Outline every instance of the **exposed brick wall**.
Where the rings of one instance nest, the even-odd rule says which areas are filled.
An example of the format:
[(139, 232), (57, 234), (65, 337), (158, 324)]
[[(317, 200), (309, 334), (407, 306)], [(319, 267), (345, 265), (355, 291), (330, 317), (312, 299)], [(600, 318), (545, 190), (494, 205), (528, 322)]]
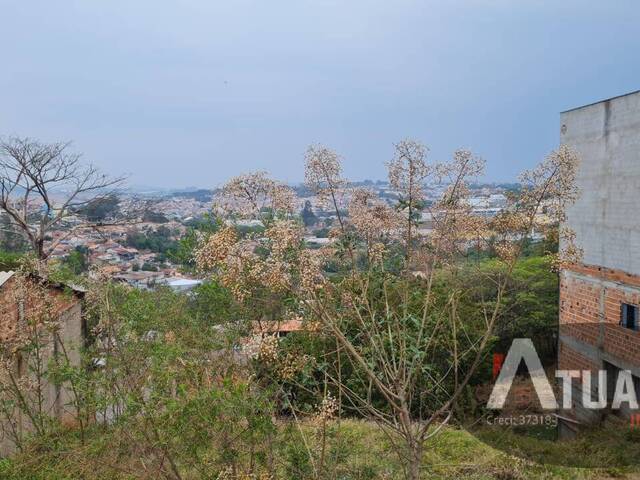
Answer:
[[(601, 366), (586, 356), (561, 341), (559, 345), (559, 360), (558, 369), (567, 370), (592, 371), (592, 378), (597, 378), (595, 372), (601, 368)], [(559, 412), (561, 416), (582, 423), (590, 423), (598, 421), (599, 415), (597, 412), (587, 410), (581, 407), (581, 402), (576, 400), (581, 398), (582, 394), (582, 374), (579, 377), (572, 380), (573, 401), (571, 409), (563, 409)], [(576, 424), (561, 422), (560, 433), (561, 437), (570, 437), (576, 435)], [(556, 382), (557, 390), (560, 386), (560, 381)], [(558, 393), (556, 398), (560, 399), (561, 397)]]
[[(56, 321), (59, 326), (56, 337), (46, 330), (41, 332), (42, 350), (42, 365), (47, 365), (61, 349), (62, 342), (72, 365), (80, 365), (79, 348), (83, 345), (82, 312), (82, 302), (77, 296), (64, 291), (60, 288), (39, 283), (30, 277), (24, 278), (16, 276), (11, 278), (0, 287), (0, 340), (4, 346), (10, 346), (13, 372), (18, 376), (33, 375), (24, 365), (25, 352), (20, 350), (20, 334), (25, 330), (25, 321), (31, 322)], [(74, 412), (69, 408), (72, 397), (70, 388), (66, 385), (57, 385), (47, 382), (42, 391), (44, 409), (52, 416), (57, 418), (65, 424), (73, 425), (75, 419)], [(10, 424), (3, 420), (0, 424), (0, 455), (8, 455), (16, 449), (11, 437), (5, 428)], [(17, 423), (18, 436), (27, 435), (32, 428), (26, 415), (16, 407), (14, 419)], [(23, 317), (19, 312), (25, 312)]]
[[(637, 276), (629, 275), (624, 272), (590, 266), (574, 266), (562, 273), (560, 283), (560, 335), (568, 335), (588, 345), (600, 348), (605, 352), (635, 365), (640, 365), (640, 332), (631, 330), (619, 325), (621, 314), (621, 304), (626, 303), (640, 305), (640, 291), (636, 285), (640, 285)], [(560, 351), (559, 358), (561, 363), (564, 355)], [(621, 280), (631, 280), (631, 284), (625, 283)], [(574, 277), (571, 272), (580, 274)]]
[(14, 301), (9, 292), (12, 287), (14, 280), (10, 278), (0, 290), (0, 342), (6, 342), (11, 340), (15, 336), (18, 319), (18, 304)]
[[(524, 376), (516, 376), (509, 391), (503, 408), (501, 414), (527, 411), (528, 412), (543, 412), (542, 407), (530, 376), (525, 374)], [(485, 384), (477, 387), (475, 393), (477, 400), (483, 404), (486, 404), (493, 388), (493, 384)]]
[(636, 287), (640, 287), (640, 275), (631, 274), (624, 271), (594, 265), (576, 264), (572, 264), (566, 269), (573, 272), (599, 279), (615, 282)]
[(618, 325), (620, 321), (621, 305), (625, 303), (636, 305), (640, 304), (640, 292), (633, 292), (627, 291), (617, 288), (612, 288), (610, 287), (605, 289), (605, 300), (604, 309), (605, 317), (604, 319), (606, 323), (611, 324)]
[(620, 326), (607, 323), (604, 330), (604, 351), (613, 355), (634, 365), (640, 365), (640, 332), (631, 330)]
[(570, 277), (566, 275), (561, 275), (560, 284), (560, 319), (561, 323), (581, 323), (598, 322), (599, 316), (600, 298), (602, 287), (594, 282), (586, 282), (580, 279)]
[[(65, 292), (60, 288), (41, 288), (27, 289), (27, 295), (18, 294), (19, 282), (36, 282), (30, 279), (24, 280), (15, 276), (4, 283), (0, 288), (0, 342), (9, 342), (13, 339), (17, 332), (19, 320), (19, 304), (23, 304), (23, 310), (26, 319), (31, 319), (39, 309), (45, 309), (52, 317), (58, 317), (80, 302), (78, 298)], [(42, 294), (46, 292), (46, 296)]]
[(560, 337), (570, 337), (581, 345), (588, 346), (598, 356), (590, 359), (561, 342), (558, 356), (559, 368), (564, 369), (590, 370), (603, 368), (603, 360), (612, 361), (640, 367), (640, 332), (631, 330), (620, 325), (622, 303), (640, 305), (640, 279), (636, 276), (615, 270), (583, 265), (574, 265), (562, 272), (560, 282)]
[[(583, 250), (582, 260), (585, 264), (570, 266), (561, 274), (560, 338), (565, 337), (573, 352), (566, 349), (559, 352), (559, 363), (582, 365), (584, 360), (574, 355), (588, 356), (601, 369), (607, 361), (619, 368), (628, 368), (637, 373), (640, 366), (639, 334), (619, 325), (621, 303), (640, 304), (640, 256), (637, 249), (640, 244), (640, 223), (633, 220), (637, 215), (637, 193), (640, 186), (640, 115), (640, 93), (635, 92), (561, 113), (560, 143), (576, 149), (581, 161), (576, 174), (576, 185), (581, 193), (574, 203), (568, 207), (563, 225), (575, 234), (576, 245)], [(583, 410), (579, 416), (580, 420), (589, 421), (598, 419), (598, 412)], [(589, 325), (580, 328), (580, 323)]]
[(560, 278), (560, 334), (571, 336), (583, 342), (596, 346), (598, 342), (599, 334), (600, 300), (603, 287), (597, 283), (589, 282), (563, 274)]
[(599, 369), (599, 366), (590, 359), (567, 345), (566, 343), (560, 342), (559, 349), (559, 357), (558, 368), (562, 370), (589, 370), (593, 372)]

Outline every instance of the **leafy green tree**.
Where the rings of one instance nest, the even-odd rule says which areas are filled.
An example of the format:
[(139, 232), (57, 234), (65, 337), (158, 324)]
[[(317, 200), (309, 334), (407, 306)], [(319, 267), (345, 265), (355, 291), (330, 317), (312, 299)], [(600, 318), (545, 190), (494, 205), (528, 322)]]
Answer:
[[(513, 338), (532, 338), (543, 361), (552, 362), (556, 360), (556, 338), (559, 309), (559, 281), (558, 274), (554, 271), (549, 257), (538, 256), (521, 259), (515, 266), (510, 284), (504, 299), (507, 306), (503, 317), (497, 326), (496, 335), (499, 339), (497, 347), (501, 348), (503, 352), (507, 351)], [(489, 269), (496, 269), (495, 263), (487, 265)]]
[(163, 287), (153, 291), (142, 291), (107, 282), (92, 287), (93, 305), (89, 312), (89, 322), (97, 337), (87, 351), (87, 358), (102, 358), (102, 366), (91, 373), (93, 395), (86, 398), (110, 439), (108, 447), (132, 453), (135, 460), (134, 472), (153, 471), (153, 477), (175, 480), (190, 478), (223, 478), (229, 474), (254, 478), (254, 474), (265, 472), (273, 476), (273, 453), (271, 440), (274, 434), (272, 391), (258, 387), (251, 379), (242, 363), (236, 361), (232, 349), (238, 338), (222, 335), (201, 315), (194, 315), (192, 298)]
[(23, 255), (17, 253), (11, 252), (0, 251), (0, 271), (16, 270), (20, 266)]
[(153, 211), (147, 210), (143, 215), (143, 221), (153, 223), (168, 223), (169, 219), (164, 214), (160, 212)]
[(230, 292), (216, 281), (212, 280), (200, 285), (194, 289), (194, 294), (191, 301), (191, 311), (200, 319), (210, 324), (223, 324), (228, 322), (234, 320), (239, 312), (236, 304)]
[(88, 270), (88, 264), (87, 251), (86, 247), (78, 246), (63, 259), (63, 264), (70, 269), (73, 274), (78, 275)]
[(156, 272), (158, 271), (158, 267), (148, 262), (144, 262), (141, 268), (142, 271), (147, 271)]
[(314, 236), (318, 238), (328, 238), (329, 232), (329, 228), (325, 227), (323, 228), (317, 229), (313, 231)]
[(140, 231), (132, 231), (127, 234), (125, 242), (128, 246), (136, 248), (140, 250), (149, 250), (158, 253), (165, 253), (176, 248), (177, 242), (174, 240), (172, 231), (165, 226), (159, 226), (156, 230)]
[(91, 201), (85, 206), (77, 210), (77, 213), (85, 216), (91, 222), (103, 221), (109, 218), (115, 217), (118, 214), (120, 201), (117, 195), (110, 195), (97, 198)]
[(201, 242), (207, 239), (210, 235), (218, 230), (219, 226), (219, 222), (213, 215), (207, 214), (200, 218), (192, 219), (184, 224), (188, 227), (184, 235), (177, 241), (173, 248), (167, 251), (167, 258), (173, 262), (180, 265), (187, 270), (191, 270), (195, 268), (195, 252)]

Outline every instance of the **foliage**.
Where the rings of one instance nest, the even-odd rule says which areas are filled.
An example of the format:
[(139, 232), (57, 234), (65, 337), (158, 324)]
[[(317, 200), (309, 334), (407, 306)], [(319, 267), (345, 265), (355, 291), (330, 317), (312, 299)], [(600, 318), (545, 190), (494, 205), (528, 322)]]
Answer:
[(163, 213), (150, 210), (144, 212), (142, 219), (143, 222), (158, 223), (168, 223), (169, 221), (167, 217)]
[(225, 324), (234, 320), (238, 315), (238, 308), (229, 291), (220, 285), (217, 281), (212, 280), (205, 282), (194, 289), (190, 307), (192, 314), (202, 321), (212, 325), (218, 325)]
[(318, 238), (328, 238), (330, 231), (328, 227), (324, 227), (324, 228), (317, 229), (313, 231), (313, 235)]
[[(338, 224), (330, 233), (333, 242), (318, 250), (304, 249), (301, 227), (291, 217), (290, 203), (282, 201), (284, 188), (261, 172), (232, 179), (224, 188), (217, 213), (227, 217), (230, 224), (209, 237), (196, 254), (198, 267), (213, 274), (251, 315), (251, 320), (304, 318), (309, 326), (336, 341), (337, 370), (325, 369), (324, 374), (340, 397), (339, 410), (347, 408), (376, 421), (399, 445), (397, 450), (409, 480), (419, 480), (424, 447), (452, 417), (468, 391), (469, 384), (493, 342), (506, 305), (520, 305), (524, 298), (509, 299), (515, 267), (529, 242), (530, 232), (554, 230), (577, 193), (574, 184), (577, 155), (565, 146), (549, 155), (540, 165), (522, 176), (524, 187), (494, 219), (475, 215), (469, 201), (468, 183), (483, 173), (484, 162), (465, 149), (455, 151), (449, 163), (427, 162), (427, 147), (407, 139), (396, 145), (394, 158), (388, 163), (390, 185), (399, 193), (395, 210), (366, 188), (348, 189), (348, 218), (343, 211), (349, 182), (344, 179), (339, 155), (324, 146), (310, 146), (306, 155), (305, 183), (318, 199), (333, 208)], [(485, 269), (464, 259), (475, 244), (478, 251), (491, 245), (499, 268)], [(231, 223), (237, 218), (257, 219), (266, 227), (262, 237), (238, 235)], [(426, 203), (424, 185), (444, 180), (449, 185), (440, 199)], [(434, 232), (423, 236), (416, 224), (422, 209), (428, 209)], [(555, 262), (573, 258), (579, 253), (572, 245), (570, 232), (561, 231), (566, 246)], [(459, 280), (472, 268), (478, 281), (470, 286)], [(268, 356), (277, 366), (284, 356), (270, 346)], [(324, 274), (328, 262), (338, 274), (329, 279)], [(491, 285), (491, 296), (484, 295), (484, 285)], [(445, 287), (440, 282), (443, 274), (450, 278)], [(325, 385), (323, 403), (329, 394)], [(465, 301), (476, 294), (476, 301)]]
[(86, 217), (91, 222), (103, 221), (109, 219), (115, 218), (119, 211), (120, 200), (117, 195), (107, 195), (107, 196), (94, 199), (89, 202), (84, 206), (78, 209), (77, 213)]
[[(310, 147), (306, 155), (306, 186), (335, 211), (327, 247), (307, 250), (290, 188), (260, 172), (234, 178), (221, 189), (214, 205), (215, 225), (194, 229), (177, 245), (169, 228), (129, 233), (128, 244), (194, 263), (210, 279), (186, 295), (163, 288), (145, 292), (109, 282), (97, 270), (85, 297), (88, 343), (79, 362), (63, 361), (51, 364), (43, 378), (72, 388), (79, 431), (63, 435), (55, 418), (43, 412), (31, 441), (22, 442), (25, 452), (59, 438), (45, 449), (52, 464), (41, 469), (54, 478), (72, 472), (79, 477), (257, 479), (420, 478), (427, 474), (464, 476), (464, 467), (440, 465), (448, 454), (437, 450), (443, 442), (489, 454), (486, 448), (447, 425), (463, 409), (489, 349), (514, 333), (542, 334), (555, 314), (555, 278), (544, 270), (563, 256), (550, 260), (532, 256), (529, 233), (554, 230), (573, 194), (574, 155), (568, 149), (553, 153), (541, 166), (525, 176), (526, 185), (500, 215), (492, 219), (474, 216), (468, 201), (468, 183), (481, 173), (483, 162), (466, 150), (457, 150), (449, 163), (427, 162), (427, 148), (411, 140), (399, 142), (389, 168), (390, 181), (398, 193), (398, 203), (392, 208), (367, 189), (351, 189), (341, 173), (340, 156), (323, 146)], [(466, 458), (488, 475), (520, 475), (502, 456), (492, 453), (493, 464)], [(425, 202), (424, 184), (442, 180), (449, 185), (441, 199)], [(435, 227), (428, 236), (417, 229), (418, 214), (428, 209)], [(0, 467), (6, 476), (29, 472), (18, 458)], [(285, 337), (274, 334), (283, 323), (295, 328)], [(345, 421), (345, 413), (365, 421)], [(553, 206), (540, 217), (540, 205)]]
[[(595, 465), (608, 465), (589, 469), (563, 467), (520, 460), (491, 447), (464, 431), (446, 427), (425, 456), (425, 477), (430, 478), (544, 480), (550, 479), (587, 480), (606, 478), (632, 479), (637, 477), (638, 469), (619, 464), (620, 452), (627, 457), (635, 455), (631, 444), (605, 443), (596, 435), (586, 435), (578, 441), (559, 443), (505, 434), (503, 430), (494, 434), (504, 446), (514, 450), (534, 449), (561, 459), (584, 457), (586, 451)], [(84, 446), (71, 431), (59, 431), (56, 442), (44, 439), (31, 445), (21, 455), (0, 461), (0, 478), (8, 480), (74, 480), (80, 478), (87, 480), (127, 480), (149, 478), (149, 471), (142, 469), (138, 459), (122, 444), (123, 450), (112, 448), (118, 442), (117, 434), (99, 429), (90, 430)], [(370, 421), (344, 420), (329, 438), (328, 449), (333, 456), (328, 470), (330, 478), (346, 480), (399, 480), (403, 478), (401, 468), (386, 437)], [(306, 434), (315, 431), (315, 425), (304, 422), (299, 430), (292, 422), (279, 422), (272, 438), (273, 454), (276, 466), (273, 480), (296, 480), (314, 478), (308, 451), (319, 451), (321, 447), (318, 437)], [(202, 458), (208, 459), (218, 455), (218, 441), (206, 445), (207, 453), (201, 452)], [(188, 478), (202, 478), (195, 470)]]
[(148, 250), (159, 253), (165, 253), (172, 250), (175, 250), (177, 243), (173, 238), (173, 233), (167, 226), (161, 226), (154, 230), (152, 229), (145, 231), (131, 231), (127, 233), (126, 240), (126, 245), (141, 250)]
[(94, 408), (104, 425), (116, 434), (112, 439), (112, 448), (122, 448), (141, 457), (134, 470), (170, 479), (181, 479), (187, 474), (197, 474), (202, 478), (215, 478), (228, 470), (234, 474), (250, 465), (255, 469), (265, 467), (267, 456), (264, 452), (273, 429), (270, 392), (253, 386), (243, 366), (234, 361), (232, 332), (227, 336), (214, 329), (209, 317), (199, 313), (199, 306), (188, 296), (175, 293), (168, 289), (141, 291), (106, 283), (91, 292), (92, 309), (90, 318), (96, 337), (90, 352), (91, 358), (102, 358), (104, 366), (92, 374)]
[(142, 266), (141, 265), (141, 270), (144, 271), (156, 272), (158, 271), (158, 267), (157, 266), (153, 264), (148, 262), (144, 262)]
[(18, 227), (12, 223), (9, 216), (4, 214), (0, 216), (0, 250), (8, 252), (19, 253), (25, 252), (28, 248), (28, 244), (23, 234)]
[(4, 251), (0, 250), (0, 271), (7, 271), (16, 269), (20, 266), (23, 255), (17, 253)]
[(65, 257), (63, 261), (63, 264), (70, 269), (73, 274), (78, 275), (88, 270), (88, 264), (87, 251), (86, 247), (78, 246)]
[[(558, 274), (553, 271), (551, 257), (529, 257), (518, 261), (515, 265), (504, 297), (505, 307), (504, 312), (496, 326), (495, 334), (497, 338), (496, 348), (503, 352), (507, 351), (513, 338), (531, 338), (543, 361), (551, 362), (556, 359), (556, 336), (559, 302), (559, 283)], [(495, 271), (501, 269), (497, 261), (487, 261), (479, 269), (486, 271)], [(474, 276), (472, 275), (465, 279), (470, 283), (474, 281)], [(485, 299), (490, 297), (490, 292), (485, 290)], [(475, 301), (480, 301), (476, 294)]]
[(305, 203), (303, 208), (301, 212), (301, 217), (304, 225), (307, 227), (313, 226), (317, 222), (317, 218), (313, 211), (311, 203), (308, 199)]
[[(94, 200), (110, 197), (114, 189), (123, 182), (124, 177), (112, 178), (102, 173), (92, 165), (86, 165), (81, 162), (81, 155), (70, 150), (70, 142), (43, 143), (31, 138), (17, 137), (0, 138), (0, 208), (10, 217), (12, 224), (20, 230), (39, 259), (44, 260), (54, 251), (56, 246), (75, 231), (90, 226), (97, 228), (102, 225), (99, 221), (92, 225), (82, 222), (69, 228), (67, 234), (45, 245), (45, 241), (53, 229), (57, 228), (65, 219)], [(34, 204), (40, 207), (38, 222), (32, 222), (33, 212), (26, 206)]]
[(199, 219), (193, 219), (186, 223), (187, 230), (183, 236), (178, 240), (176, 245), (171, 249), (167, 251), (167, 255), (170, 260), (188, 270), (195, 270), (195, 252), (200, 243), (206, 239), (219, 228), (219, 223), (212, 215), (206, 215)]

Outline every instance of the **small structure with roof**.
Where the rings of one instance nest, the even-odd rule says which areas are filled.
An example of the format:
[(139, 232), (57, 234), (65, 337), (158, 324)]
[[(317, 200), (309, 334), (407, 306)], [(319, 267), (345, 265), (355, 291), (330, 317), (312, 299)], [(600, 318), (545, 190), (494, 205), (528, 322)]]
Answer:
[[(33, 384), (35, 379), (40, 386), (38, 410), (48, 417), (55, 418), (65, 424), (75, 424), (75, 416), (70, 407), (72, 400), (71, 389), (64, 384), (54, 383), (45, 375), (35, 378), (34, 361), (45, 368), (64, 354), (64, 361), (73, 366), (80, 366), (80, 349), (84, 344), (86, 331), (82, 313), (84, 292), (82, 288), (51, 282), (38, 276), (10, 271), (0, 271), (0, 354), (4, 364), (0, 372), (0, 383), (11, 377), (15, 380), (24, 378)], [(29, 398), (29, 405), (22, 407), (16, 405), (12, 411), (6, 410), (0, 421), (0, 455), (7, 455), (15, 451), (17, 443), (34, 429), (25, 410), (32, 407)], [(34, 341), (40, 346), (38, 359), (34, 357), (31, 347)], [(11, 398), (0, 398), (0, 401), (8, 400), (11, 405)]]

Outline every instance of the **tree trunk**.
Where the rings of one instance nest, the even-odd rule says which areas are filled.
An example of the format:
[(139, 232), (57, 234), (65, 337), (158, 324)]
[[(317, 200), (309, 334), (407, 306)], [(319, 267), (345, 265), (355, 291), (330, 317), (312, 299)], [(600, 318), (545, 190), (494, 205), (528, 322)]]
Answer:
[(412, 440), (408, 446), (408, 457), (407, 474), (408, 480), (420, 480), (421, 476), (422, 458), (423, 448), (419, 441)]
[(47, 256), (44, 250), (44, 238), (37, 238), (35, 241), (34, 249), (38, 259), (40, 260), (44, 260), (48, 257)]

